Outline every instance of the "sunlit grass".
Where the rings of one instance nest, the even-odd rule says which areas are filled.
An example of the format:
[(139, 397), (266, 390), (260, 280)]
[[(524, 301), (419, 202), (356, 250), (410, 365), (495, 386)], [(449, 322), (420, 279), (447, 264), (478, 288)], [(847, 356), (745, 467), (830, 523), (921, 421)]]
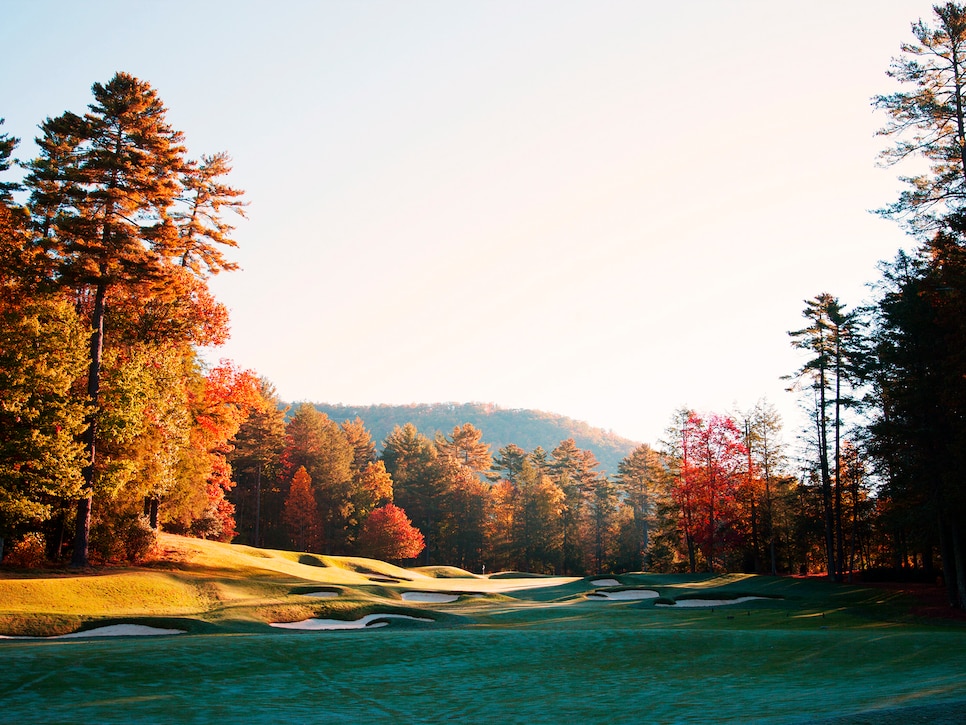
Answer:
[[(740, 575), (675, 575), (623, 574), (618, 577), (554, 578), (481, 577), (444, 567), (410, 570), (367, 559), (302, 554), (163, 537), (169, 560), (146, 568), (75, 574), (68, 572), (0, 574), (0, 633), (47, 635), (117, 623), (135, 623), (186, 630), (182, 636), (79, 641), (0, 640), (5, 676), (0, 679), (1, 722), (133, 722), (288, 721), (363, 722), (554, 722), (577, 719), (587, 722), (706, 722), (812, 722), (845, 714), (875, 718), (875, 722), (909, 722), (905, 707), (928, 708), (930, 722), (966, 703), (966, 627), (917, 621), (906, 595), (818, 580)], [(297, 632), (272, 629), (269, 622), (296, 622), (311, 618), (356, 621), (369, 614), (400, 614), (434, 621), (393, 620), (382, 629), (338, 632)], [(620, 591), (651, 589), (667, 600), (769, 597), (739, 604), (694, 609), (654, 606), (654, 600), (605, 600), (586, 597), (597, 589)], [(403, 601), (404, 592), (455, 592), (460, 598), (448, 603)], [(618, 585), (600, 586), (593, 582), (610, 579)], [(324, 590), (329, 598), (306, 596)]]

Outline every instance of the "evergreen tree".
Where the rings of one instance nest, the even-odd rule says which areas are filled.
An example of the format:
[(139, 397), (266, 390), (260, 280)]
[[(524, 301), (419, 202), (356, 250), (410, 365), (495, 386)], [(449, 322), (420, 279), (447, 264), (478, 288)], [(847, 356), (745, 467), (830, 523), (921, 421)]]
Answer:
[(427, 564), (438, 554), (438, 543), (442, 500), (446, 487), (437, 458), (437, 450), (432, 441), (418, 431), (412, 423), (401, 426), (396, 426), (384, 441), (382, 458), (394, 484), (394, 495), (396, 504), (407, 511), (424, 536), (427, 543), (423, 553)]
[[(10, 169), (13, 162), (12, 155), (19, 142), (18, 138), (9, 136), (9, 134), (3, 133), (0, 136), (0, 175)], [(0, 181), (0, 204), (8, 204), (12, 202), (13, 198), (12, 192), (16, 191), (22, 188), (19, 183), (6, 181)], [(0, 117), (0, 126), (4, 124), (4, 119)]]
[[(845, 396), (847, 386), (858, 379), (857, 359), (859, 355), (856, 314), (845, 311), (838, 299), (826, 292), (808, 301), (802, 315), (808, 320), (808, 326), (800, 330), (789, 332), (794, 347), (807, 352), (810, 356), (795, 375), (798, 381), (807, 382), (806, 393), (811, 399), (818, 467), (821, 475), (826, 543), (827, 571), (830, 578), (841, 578), (844, 556), (842, 526), (841, 485), (839, 468), (844, 408), (853, 401)], [(829, 429), (831, 423), (833, 448), (829, 447)]]
[(655, 489), (665, 473), (658, 453), (646, 444), (642, 444), (619, 463), (616, 481), (621, 495), (631, 510), (636, 542), (632, 558), (627, 564), (635, 570), (643, 570), (645, 565), (645, 556), (648, 546), (649, 527), (654, 515), (654, 501)]
[[(136, 289), (141, 299), (176, 298), (192, 287), (189, 276), (173, 272), (180, 268), (171, 256), (185, 248), (172, 213), (182, 189), (182, 175), (191, 167), (185, 160), (181, 134), (166, 123), (166, 110), (152, 86), (126, 73), (118, 73), (106, 84), (95, 83), (92, 88), (94, 100), (83, 117), (70, 112), (41, 123), (40, 156), (28, 165), (29, 173), (25, 181), (36, 226), (51, 253), (52, 279), (78, 296), (79, 306), (86, 311), (92, 332), (89, 346), (87, 394), (94, 407), (84, 436), (88, 459), (84, 471), (85, 489), (78, 503), (73, 565), (86, 566), (92, 500), (97, 484), (98, 416), (108, 310), (115, 300)], [(193, 253), (228, 242), (227, 237), (209, 237), (192, 245)], [(210, 272), (229, 266), (210, 254)]]
[[(282, 408), (274, 387), (266, 378), (259, 380), (258, 396), (248, 416), (242, 423), (232, 442), (234, 449), (229, 458), (237, 485), (232, 499), (235, 505), (238, 528), (253, 546), (262, 546), (263, 493), (268, 500), (274, 497), (280, 499), (278, 482), (281, 477), (280, 463), (285, 443), (285, 415), (287, 408)], [(270, 522), (278, 522), (281, 509), (281, 502), (270, 501), (268, 508), (271, 513)]]
[(326, 553), (342, 552), (347, 544), (347, 525), (352, 512), (351, 486), (353, 478), (352, 465), (354, 452), (341, 428), (313, 406), (304, 402), (297, 408), (286, 429), (287, 444), (282, 458), (285, 469), (291, 476), (300, 467), (304, 466), (312, 479), (323, 527), (323, 536)]
[(957, 2), (934, 6), (934, 26), (920, 19), (911, 27), (916, 42), (901, 44), (902, 56), (893, 60), (888, 75), (902, 84), (903, 90), (874, 97), (874, 105), (888, 114), (890, 120), (878, 133), (894, 139), (894, 145), (882, 152), (882, 158), (889, 165), (918, 156), (928, 162), (929, 172), (901, 178), (908, 186), (896, 202), (879, 213), (901, 220), (915, 233), (931, 233), (941, 228), (946, 218), (966, 213), (966, 61), (966, 10)]
[(951, 605), (966, 609), (966, 492), (962, 479), (966, 438), (966, 372), (961, 353), (966, 347), (964, 249), (966, 237), (966, 98), (964, 94), (964, 67), (966, 48), (966, 9), (956, 2), (935, 6), (932, 26), (921, 20), (912, 27), (916, 42), (902, 44), (902, 56), (894, 62), (889, 74), (903, 86), (901, 91), (874, 99), (891, 119), (881, 133), (894, 140), (894, 147), (883, 152), (886, 160), (898, 162), (908, 158), (927, 162), (928, 171), (907, 179), (909, 187), (885, 213), (906, 222), (923, 243), (911, 256), (901, 253), (895, 263), (885, 269), (883, 290), (876, 308), (875, 361), (871, 375), (878, 403), (872, 430), (872, 449), (883, 466), (890, 524), (897, 530), (897, 541), (912, 541), (905, 534), (920, 530), (924, 560), (931, 562), (931, 552), (937, 541)]

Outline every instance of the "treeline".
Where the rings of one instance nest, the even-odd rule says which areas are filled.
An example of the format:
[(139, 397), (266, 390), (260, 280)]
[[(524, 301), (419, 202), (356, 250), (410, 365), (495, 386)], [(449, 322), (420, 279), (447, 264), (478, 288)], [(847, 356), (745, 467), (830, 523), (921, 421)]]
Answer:
[[(668, 571), (729, 570), (795, 572), (820, 566), (820, 532), (814, 524), (821, 492), (791, 477), (779, 418), (773, 407), (763, 402), (736, 423), (734, 417), (718, 415), (703, 419), (693, 412), (682, 412), (669, 430), (669, 441), (658, 450), (642, 444), (620, 461), (612, 477), (601, 471), (595, 455), (566, 438), (550, 450), (507, 445), (494, 452), (483, 441), (484, 433), (469, 422), (429, 438), (410, 423), (395, 427), (377, 447), (361, 418), (337, 424), (310, 404), (300, 404), (288, 419), (267, 385), (263, 401), (238, 431), (230, 458), (237, 484), (232, 493), (240, 542), (261, 546), (406, 559), (425, 564), (450, 564), (475, 571), (516, 570), (543, 573), (574, 574), (650, 570)], [(861, 520), (848, 531), (863, 532), (858, 556), (864, 566), (880, 554), (878, 543), (864, 533), (871, 526), (869, 506), (863, 506)], [(392, 505), (397, 522), (371, 524), (374, 513)]]
[(530, 451), (538, 446), (550, 450), (562, 440), (572, 438), (578, 446), (592, 451), (605, 472), (614, 473), (620, 460), (630, 454), (639, 443), (619, 436), (613, 433), (564, 416), (542, 411), (526, 409), (506, 409), (492, 404), (476, 403), (452, 403), (352, 406), (315, 403), (315, 407), (334, 420), (362, 418), (376, 441), (382, 441), (398, 425), (412, 423), (422, 432), (432, 435), (438, 431), (446, 432), (467, 423), (485, 432), (485, 439), (495, 450), (512, 443)]

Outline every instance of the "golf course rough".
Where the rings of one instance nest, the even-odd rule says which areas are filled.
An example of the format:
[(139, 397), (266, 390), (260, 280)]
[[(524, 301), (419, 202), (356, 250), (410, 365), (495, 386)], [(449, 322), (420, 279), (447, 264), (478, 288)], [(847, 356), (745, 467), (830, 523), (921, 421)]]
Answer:
[[(658, 722), (871, 723), (960, 722), (966, 703), (966, 628), (955, 623), (919, 620), (903, 593), (803, 579), (738, 575), (630, 575), (591, 578), (464, 575), (460, 570), (410, 571), (378, 561), (324, 557), (302, 564), (297, 553), (254, 549), (166, 536), (163, 544), (181, 557), (143, 569), (82, 574), (0, 574), (0, 634), (60, 635), (80, 630), (78, 638), (1, 640), (0, 723), (96, 722), (101, 723), (315, 722), (336, 723), (397, 722), (618, 723)], [(145, 637), (143, 627), (187, 633)], [(115, 636), (95, 636), (101, 627), (114, 628)], [(371, 582), (373, 576), (398, 582)]]

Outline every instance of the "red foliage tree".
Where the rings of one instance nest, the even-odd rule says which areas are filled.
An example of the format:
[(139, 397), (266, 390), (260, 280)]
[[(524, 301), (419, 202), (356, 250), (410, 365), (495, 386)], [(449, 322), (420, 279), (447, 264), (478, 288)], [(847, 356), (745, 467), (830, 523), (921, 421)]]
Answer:
[(695, 546), (700, 551), (710, 571), (714, 571), (715, 561), (726, 547), (733, 545), (740, 536), (738, 494), (739, 488), (747, 477), (747, 452), (742, 435), (734, 421), (729, 417), (715, 414), (705, 420), (691, 411), (682, 429), (682, 458), (680, 475), (672, 491), (673, 499), (679, 510), (679, 524), (685, 539), (692, 571), (696, 568)]
[(231, 478), (231, 468), (226, 458), (232, 449), (231, 440), (250, 411), (258, 402), (258, 379), (254, 372), (239, 370), (229, 361), (222, 361), (219, 365), (211, 369), (204, 378), (200, 390), (190, 391), (195, 424), (192, 431), (192, 442), (196, 451), (203, 451), (208, 458), (206, 484), (207, 508), (201, 524), (193, 526), (196, 532), (207, 538), (229, 541), (236, 535), (233, 504), (227, 500), (226, 495), (235, 485)]
[(411, 522), (404, 510), (391, 503), (372, 511), (364, 523), (358, 542), (360, 551), (366, 556), (386, 560), (415, 559), (423, 550), (425, 546), (424, 536)]

